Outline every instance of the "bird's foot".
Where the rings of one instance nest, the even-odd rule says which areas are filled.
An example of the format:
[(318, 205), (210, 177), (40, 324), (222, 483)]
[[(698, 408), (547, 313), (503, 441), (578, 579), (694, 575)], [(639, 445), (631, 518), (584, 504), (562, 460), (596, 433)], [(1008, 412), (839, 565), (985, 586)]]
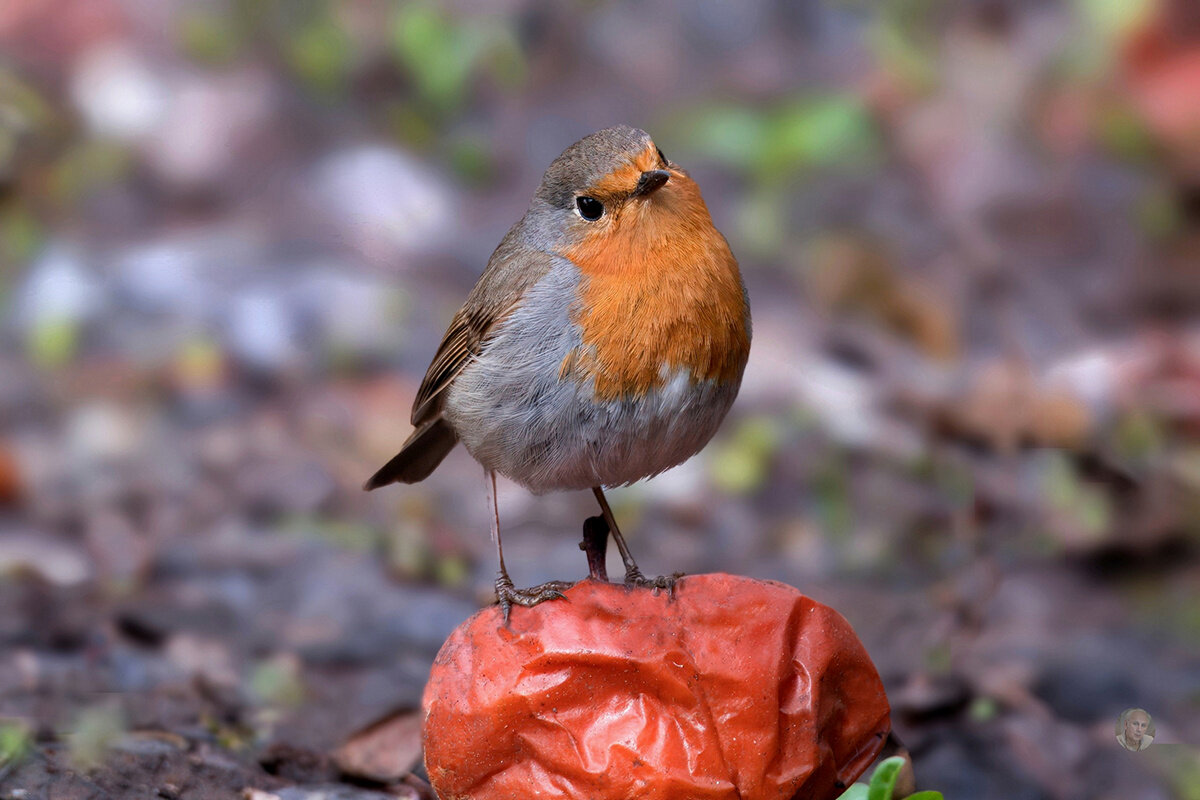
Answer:
[(532, 587), (517, 590), (508, 574), (502, 573), (497, 578), (495, 584), (496, 595), (506, 625), (508, 624), (512, 606), (517, 605), (525, 607), (532, 607), (548, 600), (565, 599), (564, 591), (571, 587), (574, 583), (563, 581), (551, 581)]
[(684, 572), (677, 572), (669, 576), (659, 576), (652, 578), (645, 577), (637, 567), (633, 566), (626, 571), (624, 585), (631, 588), (649, 588), (656, 594), (664, 590), (668, 592), (669, 597), (673, 599), (675, 595), (675, 587), (677, 580), (683, 576)]

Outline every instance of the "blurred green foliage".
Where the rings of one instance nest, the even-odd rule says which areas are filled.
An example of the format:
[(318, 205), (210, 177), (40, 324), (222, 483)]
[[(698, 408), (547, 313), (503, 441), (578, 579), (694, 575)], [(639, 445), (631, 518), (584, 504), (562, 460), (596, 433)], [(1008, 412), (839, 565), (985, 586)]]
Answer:
[(1112, 499), (1101, 488), (1083, 479), (1067, 455), (1057, 452), (1047, 453), (1045, 466), (1042, 473), (1042, 486), (1043, 496), (1051, 509), (1071, 522), (1077, 531), (1090, 541), (1098, 541), (1108, 533), (1113, 520)]
[(77, 321), (70, 319), (53, 319), (37, 322), (30, 331), (26, 343), (28, 360), (40, 369), (53, 370), (66, 366), (74, 360), (80, 344), (80, 327)]
[(1168, 242), (1184, 231), (1185, 215), (1180, 206), (1178, 195), (1167, 186), (1158, 185), (1152, 188), (1144, 194), (1136, 210), (1136, 220), (1142, 230), (1149, 238), (1158, 242)]
[(881, 139), (873, 116), (857, 93), (796, 96), (764, 107), (735, 104), (705, 105), (683, 111), (667, 122), (670, 138), (681, 143), (687, 155), (719, 164), (746, 177), (750, 184), (737, 216), (738, 239), (754, 254), (777, 255), (788, 237), (791, 200), (796, 184), (817, 170), (859, 172), (879, 162), (882, 154)]
[(17, 765), (32, 751), (33, 741), (28, 725), (19, 720), (0, 720), (0, 771)]
[(968, 709), (968, 715), (972, 721), (981, 723), (990, 721), (994, 719), (998, 716), (1000, 709), (999, 705), (993, 697), (981, 696), (973, 699)]
[(895, 0), (877, 5), (875, 21), (868, 31), (867, 42), (884, 72), (898, 79), (908, 88), (919, 92), (933, 88), (939, 81), (939, 72), (936, 62), (938, 43), (935, 34), (934, 17), (946, 4), (940, 0)]
[(341, 26), (327, 15), (315, 17), (294, 31), (285, 43), (285, 52), (288, 63), (304, 83), (317, 91), (331, 94), (341, 90), (350, 73), (351, 66), (352, 44), (348, 36)]
[(923, 652), (923, 663), (926, 670), (933, 674), (942, 675), (950, 673), (954, 666), (953, 653), (949, 642), (941, 641), (930, 645)]
[(1074, 8), (1087, 25), (1090, 33), (1100, 36), (1106, 47), (1093, 47), (1094, 50), (1112, 51), (1114, 42), (1145, 21), (1157, 0), (1074, 0)]
[(1100, 142), (1108, 151), (1128, 161), (1145, 164), (1153, 162), (1156, 156), (1156, 149), (1153, 139), (1139, 115), (1123, 105), (1109, 104), (1100, 108), (1096, 122), (1096, 131)]
[(225, 66), (236, 60), (244, 44), (246, 31), (237, 25), (234, 17), (227, 13), (217, 13), (210, 7), (188, 7), (177, 23), (176, 36), (181, 52), (197, 62), (210, 66)]
[(1155, 757), (1157, 761), (1164, 762), (1169, 780), (1179, 800), (1200, 800), (1200, 755), (1190, 748), (1178, 747), (1168, 748), (1156, 747)]
[(755, 108), (738, 105), (717, 105), (688, 111), (676, 124), (679, 129), (678, 137), (693, 154), (746, 173), (759, 183), (790, 183), (801, 171), (824, 167), (862, 168), (871, 164), (879, 154), (879, 139), (872, 116), (859, 96), (847, 93), (793, 98), (767, 108)]
[(16, 199), (6, 204), (0, 206), (0, 300), (4, 299), (4, 292), (15, 266), (26, 262), (36, 254), (44, 240), (44, 231), (42, 226), (24, 203)]
[(18, 145), (21, 139), (46, 126), (52, 117), (51, 107), (32, 86), (14, 73), (0, 65), (0, 180), (11, 179), (17, 167)]
[(300, 674), (299, 663), (296, 659), (284, 656), (262, 660), (254, 666), (249, 681), (250, 694), (260, 703), (273, 708), (296, 708), (304, 702), (306, 691)]
[(450, 166), (459, 177), (469, 184), (482, 184), (492, 176), (493, 170), (489, 144), (482, 135), (461, 134), (452, 138), (449, 144), (449, 152)]
[(485, 74), (502, 87), (517, 88), (526, 80), (527, 68), (523, 52), (508, 20), (496, 17), (455, 18), (435, 3), (418, 2), (400, 5), (393, 19), (391, 29), (392, 50), (396, 59), (413, 81), (419, 96), (438, 113), (459, 112), (468, 98), (468, 90), (473, 79)]
[(387, 540), (384, 532), (367, 523), (318, 515), (293, 515), (283, 522), (281, 529), (289, 533), (306, 538), (323, 540), (340, 548), (353, 551), (366, 552), (378, 551), (386, 546)]
[[(182, 51), (198, 62), (211, 66), (228, 65), (253, 47), (266, 42), (303, 85), (317, 95), (328, 99), (345, 96), (349, 83), (361, 73), (380, 66), (372, 61), (382, 56), (411, 82), (414, 97), (399, 99), (406, 107), (410, 99), (420, 106), (417, 113), (433, 123), (441, 116), (460, 113), (470, 100), (472, 83), (485, 77), (501, 88), (512, 89), (522, 86), (529, 70), (510, 16), (457, 13), (431, 2), (409, 2), (351, 9), (333, 0), (231, 0), (222, 7), (209, 5), (187, 9), (177, 22), (176, 38)], [(381, 19), (384, 49), (374, 48), (374, 29), (364, 35), (362, 19)]]
[[(1140, 625), (1147, 630), (1160, 632), (1187, 642), (1194, 648), (1200, 646), (1200, 604), (1196, 603), (1192, 591), (1186, 585), (1157, 579), (1126, 580), (1122, 586), (1122, 598), (1127, 601), (1136, 612)], [(1197, 687), (1197, 694), (1189, 700), (1200, 708), (1200, 687)]]
[(17, 190), (8, 197), (0, 200), (0, 300), (4, 300), (4, 293), (17, 267), (31, 259), (43, 242), (43, 229), (23, 193), (22, 169), (28, 169), (26, 152), (42, 131), (50, 125), (53, 115), (51, 108), (35, 88), (0, 64), (0, 192), (8, 185)]
[(470, 577), (470, 566), (463, 556), (451, 554), (436, 558), (433, 570), (435, 579), (440, 585), (453, 588), (458, 588), (464, 586)]
[(67, 735), (70, 762), (79, 769), (84, 771), (96, 768), (102, 764), (108, 752), (117, 739), (127, 731), (127, 725), (124, 715), (119, 708), (110, 703), (105, 703), (83, 709), (76, 718)]
[(820, 469), (812, 478), (811, 484), (817, 517), (826, 533), (835, 539), (843, 540), (854, 531), (854, 515), (850, 469), (844, 453), (837, 451), (831, 451), (828, 457), (822, 460)]
[(747, 418), (741, 421), (731, 436), (723, 440), (710, 459), (710, 476), (714, 485), (723, 491), (738, 494), (747, 494), (762, 488), (768, 474), (771, 459), (784, 440), (781, 422), (773, 417), (762, 415)]
[(1167, 438), (1161, 424), (1153, 415), (1142, 409), (1134, 409), (1122, 416), (1113, 427), (1112, 438), (1115, 452), (1121, 459), (1123, 463), (1133, 466), (1146, 466), (1165, 452)]
[(131, 173), (133, 166), (133, 156), (125, 145), (101, 139), (84, 139), (75, 143), (64, 151), (55, 163), (52, 174), (51, 191), (57, 205), (63, 208), (69, 208), (77, 201), (85, 198), (100, 188), (119, 182)]

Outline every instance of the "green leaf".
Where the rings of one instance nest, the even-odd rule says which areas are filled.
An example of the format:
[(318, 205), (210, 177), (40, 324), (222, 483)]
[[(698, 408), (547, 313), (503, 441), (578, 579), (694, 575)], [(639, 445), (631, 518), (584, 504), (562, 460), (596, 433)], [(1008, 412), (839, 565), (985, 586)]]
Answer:
[[(877, 767), (868, 784), (855, 783), (839, 796), (837, 800), (893, 800), (896, 782), (906, 760), (900, 756), (894, 756), (883, 761)], [(944, 800), (943, 795), (936, 791), (922, 791), (910, 795), (905, 798), (895, 798), (895, 800)]]
[(846, 789), (838, 798), (838, 800), (867, 800), (868, 796), (868, 788), (865, 784), (859, 783), (855, 783)]
[(905, 762), (904, 758), (896, 755), (880, 763), (873, 774), (869, 785), (868, 800), (891, 800), (896, 782), (900, 772)]

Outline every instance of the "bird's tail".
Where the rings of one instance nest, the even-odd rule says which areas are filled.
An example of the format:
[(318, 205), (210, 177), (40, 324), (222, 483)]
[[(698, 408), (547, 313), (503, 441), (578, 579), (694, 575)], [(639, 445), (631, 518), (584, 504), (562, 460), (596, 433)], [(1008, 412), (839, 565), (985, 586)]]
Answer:
[(363, 489), (372, 490), (396, 482), (415, 483), (425, 479), (437, 467), (459, 440), (453, 429), (440, 415), (413, 432), (403, 445), (399, 453), (395, 456), (365, 482)]

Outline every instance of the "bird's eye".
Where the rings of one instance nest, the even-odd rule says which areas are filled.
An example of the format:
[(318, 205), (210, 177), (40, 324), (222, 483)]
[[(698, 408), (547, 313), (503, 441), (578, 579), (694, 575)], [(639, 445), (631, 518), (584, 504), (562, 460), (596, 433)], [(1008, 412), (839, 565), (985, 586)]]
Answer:
[(594, 198), (586, 196), (581, 196), (576, 198), (576, 204), (578, 212), (582, 218), (588, 221), (593, 221), (597, 220), (603, 215), (604, 209), (603, 205)]

